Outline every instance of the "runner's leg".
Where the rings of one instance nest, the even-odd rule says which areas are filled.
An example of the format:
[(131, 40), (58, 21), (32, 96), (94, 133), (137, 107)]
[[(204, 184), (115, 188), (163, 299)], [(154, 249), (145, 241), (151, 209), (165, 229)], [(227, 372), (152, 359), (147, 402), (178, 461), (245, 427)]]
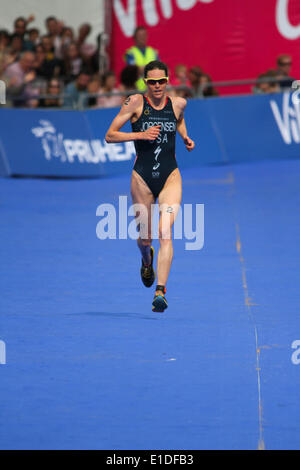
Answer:
[(151, 256), (150, 251), (152, 240), (152, 216), (151, 205), (155, 203), (155, 200), (153, 194), (141, 176), (133, 169), (131, 181), (131, 195), (133, 204), (138, 204), (136, 215), (140, 234), (137, 243), (141, 253), (144, 263), (148, 266), (151, 262)]
[[(181, 177), (178, 167), (169, 176), (160, 194), (158, 199), (160, 211), (159, 228), (159, 237), (160, 247), (157, 262), (157, 285), (161, 285), (166, 286), (172, 261), (173, 255), (172, 230), (173, 225), (180, 206), (182, 193), (182, 184)], [(162, 293), (156, 290), (156, 294), (160, 294)]]

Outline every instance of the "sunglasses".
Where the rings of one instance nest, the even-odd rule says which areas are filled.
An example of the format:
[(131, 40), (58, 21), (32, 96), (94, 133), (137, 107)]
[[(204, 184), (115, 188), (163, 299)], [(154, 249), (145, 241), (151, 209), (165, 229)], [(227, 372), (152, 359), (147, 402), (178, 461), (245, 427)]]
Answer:
[(281, 62), (280, 65), (283, 66), (290, 66), (293, 64), (290, 62)]
[(167, 83), (168, 81), (168, 77), (163, 77), (156, 79), (150, 78), (146, 78), (144, 79), (147, 84), (151, 85), (155, 85), (157, 82), (159, 85), (163, 85)]

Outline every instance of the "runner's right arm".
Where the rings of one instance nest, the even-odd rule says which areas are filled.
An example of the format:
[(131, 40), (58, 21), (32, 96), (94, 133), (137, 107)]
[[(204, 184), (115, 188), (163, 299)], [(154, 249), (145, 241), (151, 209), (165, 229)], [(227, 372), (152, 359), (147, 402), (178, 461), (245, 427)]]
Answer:
[(132, 95), (127, 98), (123, 104), (120, 111), (114, 119), (111, 124), (106, 134), (105, 139), (107, 143), (117, 143), (129, 141), (140, 140), (154, 140), (158, 137), (160, 130), (160, 126), (154, 126), (149, 128), (144, 132), (124, 132), (120, 131), (124, 124), (130, 120), (137, 112), (138, 109), (141, 105), (141, 99), (140, 95)]

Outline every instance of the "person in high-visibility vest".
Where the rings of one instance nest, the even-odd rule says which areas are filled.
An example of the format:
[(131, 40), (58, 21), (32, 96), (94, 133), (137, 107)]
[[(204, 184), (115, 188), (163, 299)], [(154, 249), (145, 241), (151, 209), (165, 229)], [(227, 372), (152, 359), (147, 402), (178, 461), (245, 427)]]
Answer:
[(129, 65), (137, 65), (139, 68), (139, 74), (140, 78), (137, 80), (136, 85), (137, 89), (141, 91), (145, 91), (146, 87), (145, 83), (143, 78), (144, 68), (150, 61), (159, 60), (158, 51), (151, 47), (152, 46), (147, 46), (147, 41), (148, 37), (147, 30), (144, 26), (138, 26), (134, 33), (134, 38), (135, 44), (130, 48), (126, 50), (124, 60)]

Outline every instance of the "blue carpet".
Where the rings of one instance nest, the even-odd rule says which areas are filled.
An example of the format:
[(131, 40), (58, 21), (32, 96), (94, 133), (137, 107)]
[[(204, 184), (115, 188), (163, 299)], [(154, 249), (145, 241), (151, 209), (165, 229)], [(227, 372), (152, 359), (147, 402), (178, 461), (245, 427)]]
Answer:
[[(1, 383), (0, 442), (1, 449), (274, 449), (300, 449), (299, 404), (300, 365), (292, 363), (292, 342), (300, 337), (299, 295), (300, 223), (299, 218), (300, 196), (299, 187), (300, 161), (281, 161), (183, 170), (183, 203), (205, 204), (205, 241), (201, 251), (185, 250), (185, 240), (174, 240), (174, 258), (167, 288), (168, 308), (164, 314), (152, 313), (153, 289), (144, 288), (139, 278), (140, 256), (134, 240), (98, 240), (96, 208), (103, 203), (118, 205), (119, 194), (130, 196), (130, 175), (94, 180), (0, 179), (0, 199), (1, 266), (0, 339), (6, 344), (6, 364), (0, 364)], [(159, 246), (156, 239), (154, 245), (157, 254)]]

